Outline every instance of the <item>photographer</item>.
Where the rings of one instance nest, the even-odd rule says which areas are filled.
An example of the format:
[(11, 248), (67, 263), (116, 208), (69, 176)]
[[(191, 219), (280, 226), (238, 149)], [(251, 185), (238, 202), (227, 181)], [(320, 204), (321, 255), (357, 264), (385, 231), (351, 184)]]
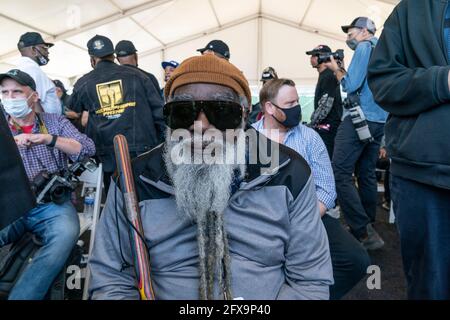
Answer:
[[(367, 72), (369, 60), (377, 41), (375, 36), (376, 28), (373, 21), (365, 17), (358, 17), (350, 25), (341, 27), (347, 35), (347, 45), (355, 52), (347, 73), (342, 64), (340, 66), (332, 56), (326, 66), (334, 72), (351, 102), (351, 110), (344, 110), (344, 119), (337, 132), (332, 164), (335, 175), (338, 199), (346, 220), (354, 236), (369, 250), (379, 249), (385, 244), (372, 225), (376, 216), (377, 193), (376, 164), (380, 148), (380, 142), (384, 133), (384, 125), (388, 115), (376, 104), (367, 82)], [(358, 191), (351, 178), (354, 172), (358, 180)]]
[[(315, 92), (314, 107), (314, 112), (311, 118), (311, 127), (315, 129), (321, 137), (327, 149), (330, 159), (332, 159), (333, 155), (335, 137), (342, 118), (342, 101), (339, 83), (331, 70), (326, 67), (325, 62), (329, 61), (332, 51), (327, 45), (321, 45), (305, 53), (311, 56), (310, 61), (312, 67), (316, 69), (319, 73), (319, 77)], [(322, 60), (322, 56), (329, 57), (325, 60)]]
[[(84, 157), (94, 155), (95, 149), (93, 142), (74, 128), (67, 119), (61, 116), (46, 113), (38, 114), (34, 112), (39, 100), (34, 80), (27, 74), (18, 70), (12, 70), (7, 73), (0, 75), (0, 85), (2, 101), (10, 129), (18, 148), (29, 180), (33, 183), (36, 177), (45, 172), (49, 174), (58, 173), (67, 168), (68, 159), (75, 161)], [(58, 202), (63, 204), (58, 204), (48, 201), (39, 204), (22, 218), (0, 231), (0, 247), (17, 241), (27, 232), (35, 234), (43, 245), (34, 258), (19, 278), (10, 294), (9, 299), (14, 300), (38, 300), (44, 298), (50, 286), (62, 268), (78, 238), (79, 232), (79, 220), (75, 209), (70, 201), (70, 192), (65, 192)], [(2, 186), (10, 188), (15, 186)]]

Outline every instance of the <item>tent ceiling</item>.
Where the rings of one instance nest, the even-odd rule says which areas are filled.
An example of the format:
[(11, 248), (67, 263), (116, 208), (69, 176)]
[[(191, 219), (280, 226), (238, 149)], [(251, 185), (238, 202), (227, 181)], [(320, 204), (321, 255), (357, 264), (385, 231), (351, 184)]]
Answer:
[[(85, 46), (88, 40), (96, 34), (106, 35), (116, 43), (121, 40), (128, 39), (134, 42), (140, 53), (140, 66), (154, 73), (161, 81), (162, 73), (160, 67), (160, 59), (174, 59), (179, 61), (196, 54), (195, 50), (215, 38), (220, 38), (230, 45), (233, 63), (243, 70), (250, 81), (256, 84), (261, 70), (268, 65), (274, 66), (281, 75), (307, 83), (312, 81), (318, 76), (310, 67), (304, 52), (320, 43), (329, 44), (333, 49), (345, 48), (345, 36), (340, 29), (341, 24), (349, 23), (355, 16), (370, 16), (380, 28), (398, 0), (343, 0), (339, 1), (323, 0), (151, 0), (29, 0), (25, 1), (0, 1), (0, 22), (2, 26), (0, 56), (0, 71), (5, 71), (15, 64), (18, 57), (16, 45), (21, 34), (33, 30), (40, 32), (48, 40), (57, 43), (51, 50), (51, 63), (43, 69), (53, 77), (73, 79), (89, 71), (90, 67)], [(351, 58), (351, 52), (346, 49), (346, 54)]]

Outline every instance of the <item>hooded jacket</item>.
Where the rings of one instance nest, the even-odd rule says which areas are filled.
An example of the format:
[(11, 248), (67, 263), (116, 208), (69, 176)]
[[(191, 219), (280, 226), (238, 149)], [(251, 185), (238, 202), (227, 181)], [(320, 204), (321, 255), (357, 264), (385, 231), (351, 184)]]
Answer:
[(385, 129), (387, 149), (392, 161), (392, 173), (401, 177), (441, 188), (450, 189), (450, 119), (449, 60), (446, 47), (450, 45), (444, 38), (444, 25), (446, 10), (449, 4), (446, 0), (403, 0), (394, 10), (386, 22), (384, 29), (369, 65), (369, 84), (376, 100), (390, 115)]
[[(224, 213), (225, 227), (228, 237), (231, 262), (231, 287), (234, 298), (242, 297), (246, 300), (301, 299), (329, 299), (329, 285), (333, 284), (332, 268), (327, 235), (321, 222), (313, 179), (306, 161), (294, 151), (280, 144), (279, 167), (269, 174), (261, 175), (261, 164), (251, 164), (247, 166), (247, 177), (230, 199)], [(157, 300), (195, 300), (199, 298), (199, 287), (197, 226), (178, 210), (175, 201), (175, 191), (166, 172), (163, 156), (164, 147), (160, 146), (133, 161), (133, 168), (145, 237), (149, 251), (153, 285)], [(112, 183), (105, 208), (97, 228), (93, 253), (90, 263), (92, 278), (89, 291), (93, 299), (139, 299), (132, 268), (122, 269), (124, 260), (131, 261), (127, 224), (124, 217), (122, 196), (118, 188)]]

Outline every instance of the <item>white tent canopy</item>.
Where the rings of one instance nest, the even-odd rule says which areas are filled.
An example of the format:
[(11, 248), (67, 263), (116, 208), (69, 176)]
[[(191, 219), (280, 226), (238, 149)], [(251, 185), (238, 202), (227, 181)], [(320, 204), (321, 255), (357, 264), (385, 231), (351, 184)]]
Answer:
[(181, 61), (188, 57), (198, 54), (195, 50), (205, 46), (210, 40), (221, 39), (230, 46), (232, 62), (242, 70), (252, 85), (257, 86), (261, 72), (267, 66), (273, 66), (280, 76), (290, 78), (303, 86), (311, 87), (317, 79), (317, 73), (310, 66), (305, 52), (320, 44), (327, 44), (333, 49), (345, 49), (347, 65), (352, 52), (345, 46), (345, 35), (339, 26), (350, 23), (356, 16), (370, 16), (380, 28), (399, 0), (183, 0), (33, 0), (7, 1), (1, 0), (0, 5), (0, 22), (2, 26), (0, 56), (0, 72), (7, 71), (14, 66), (18, 57), (17, 44), (20, 35), (28, 31), (39, 31), (47, 41), (56, 43), (50, 51), (51, 62), (43, 69), (53, 78), (59, 78), (67, 84), (72, 83), (80, 76), (91, 70), (86, 45), (89, 39), (97, 34), (108, 36), (115, 43), (124, 39), (133, 41), (140, 55), (140, 67), (154, 74), (162, 82), (161, 60), (174, 60)]

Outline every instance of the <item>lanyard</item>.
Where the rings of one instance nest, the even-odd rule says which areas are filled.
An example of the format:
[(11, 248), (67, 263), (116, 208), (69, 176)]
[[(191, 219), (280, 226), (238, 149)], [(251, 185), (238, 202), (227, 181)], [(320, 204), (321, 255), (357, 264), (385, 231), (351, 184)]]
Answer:
[[(49, 132), (47, 128), (40, 115), (38, 114), (36, 114), (36, 120), (35, 125), (36, 123), (39, 127), (39, 133), (44, 134), (48, 134)], [(12, 119), (12, 126), (13, 126), (15, 131), (19, 134), (23, 134), (24, 133), (20, 125)]]

